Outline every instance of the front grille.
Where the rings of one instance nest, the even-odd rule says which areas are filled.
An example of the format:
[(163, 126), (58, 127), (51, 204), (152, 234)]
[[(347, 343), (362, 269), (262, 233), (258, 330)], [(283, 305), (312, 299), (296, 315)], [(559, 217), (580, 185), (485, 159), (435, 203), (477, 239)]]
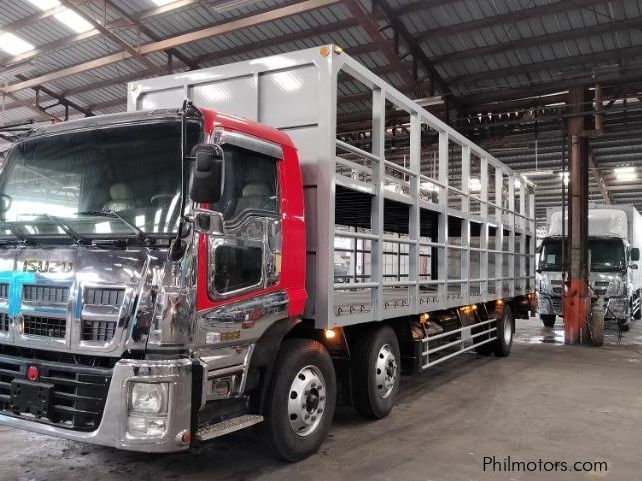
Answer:
[[(25, 380), (27, 369), (31, 364), (37, 366), (41, 374), (38, 382), (51, 384), (53, 388), (51, 405), (47, 416), (36, 418), (37, 421), (79, 431), (93, 431), (98, 428), (102, 417), (112, 373), (112, 368), (98, 368), (69, 363), (44, 363), (36, 359), (28, 359), (5, 356), (0, 356), (0, 410), (12, 415), (22, 416), (26, 414), (13, 411), (10, 404), (11, 400), (11, 384), (13, 380)], [(34, 419), (29, 414), (28, 419)]]
[(66, 320), (64, 319), (40, 316), (24, 315), (23, 318), (23, 333), (26, 335), (41, 336), (55, 338), (64, 338), (66, 333)]
[(87, 288), (85, 291), (85, 304), (88, 305), (113, 306), (119, 307), (123, 302), (125, 290), (124, 289), (102, 288)]
[(599, 296), (605, 296), (608, 290), (610, 283), (609, 281), (595, 281), (593, 284), (593, 289), (595, 294)]
[(9, 315), (6, 313), (0, 313), (0, 332), (7, 332), (9, 329), (9, 320), (10, 322)]
[(5, 283), (0, 283), (0, 298), (4, 299), (8, 299), (9, 297), (9, 284)]
[(114, 336), (116, 328), (116, 322), (111, 321), (83, 320), (83, 326), (82, 339), (86, 341), (91, 341), (108, 342), (112, 340)]
[(67, 287), (44, 286), (32, 285), (24, 285), (22, 297), (23, 301), (30, 302), (42, 302), (65, 303), (69, 300), (69, 288)]

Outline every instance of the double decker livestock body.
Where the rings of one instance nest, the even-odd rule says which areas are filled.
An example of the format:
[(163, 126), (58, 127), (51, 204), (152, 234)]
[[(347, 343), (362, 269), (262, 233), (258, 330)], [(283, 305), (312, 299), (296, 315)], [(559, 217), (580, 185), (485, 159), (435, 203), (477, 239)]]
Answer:
[(1, 215), (0, 280), (0, 424), (74, 440), (146, 452), (176, 451), (258, 423), (272, 451), (286, 460), (299, 460), (317, 450), (328, 432), (336, 403), (351, 403), (363, 415), (379, 419), (392, 411), (402, 374), (416, 373), (468, 351), (505, 356), (510, 352), (516, 318), (527, 317), (534, 306), (534, 193), (527, 181), (334, 46), (328, 46), (131, 83), (128, 88), (128, 112), (53, 125), (32, 132), (13, 145), (0, 176)]

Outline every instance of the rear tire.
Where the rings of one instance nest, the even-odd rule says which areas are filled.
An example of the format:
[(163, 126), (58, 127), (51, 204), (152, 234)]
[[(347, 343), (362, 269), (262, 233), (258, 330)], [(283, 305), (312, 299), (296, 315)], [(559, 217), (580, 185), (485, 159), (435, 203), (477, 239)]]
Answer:
[(278, 358), (274, 368), (274, 375), (268, 394), (264, 410), (266, 417), (263, 427), (263, 432), (266, 443), (272, 452), (281, 459), (292, 462), (301, 460), (316, 452), (324, 441), (332, 423), (336, 401), (336, 377), (332, 361), (325, 347), (316, 341), (305, 339), (286, 339), (282, 344)]
[(359, 335), (354, 346), (352, 364), (352, 379), (353, 401), (355, 409), (365, 417), (373, 419), (380, 419), (388, 415), (394, 406), (398, 394), (400, 381), (400, 368), (401, 356), (397, 337), (393, 329), (388, 326), (384, 326), (377, 328), (371, 329)]
[(556, 320), (556, 315), (544, 314), (540, 314), (540, 318), (545, 327), (549, 328), (554, 327)]
[(510, 305), (505, 304), (501, 315), (497, 323), (497, 338), (495, 343), (489, 343), (493, 348), (495, 355), (499, 357), (507, 357), (510, 353), (512, 346), (514, 326), (514, 319)]

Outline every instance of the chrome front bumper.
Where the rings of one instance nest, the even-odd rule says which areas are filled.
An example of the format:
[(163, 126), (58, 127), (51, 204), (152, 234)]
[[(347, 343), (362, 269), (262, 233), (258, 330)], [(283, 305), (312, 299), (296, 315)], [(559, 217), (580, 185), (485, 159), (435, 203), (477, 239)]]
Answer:
[[(190, 448), (179, 441), (183, 433), (190, 430), (192, 392), (192, 361), (187, 359), (166, 361), (126, 360), (119, 361), (114, 368), (101, 422), (98, 428), (92, 432), (82, 432), (42, 423), (33, 420), (0, 413), (0, 424), (37, 433), (50, 435), (65, 439), (128, 450), (146, 452), (170, 452), (184, 450)], [(167, 382), (170, 386), (167, 413), (167, 429), (164, 435), (154, 438), (137, 438), (127, 433), (129, 381)]]
[[(601, 298), (598, 302), (604, 302), (605, 319), (625, 319), (627, 314), (627, 306), (629, 301), (627, 297), (612, 297), (608, 299)], [(552, 315), (563, 316), (562, 307), (562, 300), (560, 296), (554, 296), (538, 293), (538, 309), (540, 314), (545, 315)]]

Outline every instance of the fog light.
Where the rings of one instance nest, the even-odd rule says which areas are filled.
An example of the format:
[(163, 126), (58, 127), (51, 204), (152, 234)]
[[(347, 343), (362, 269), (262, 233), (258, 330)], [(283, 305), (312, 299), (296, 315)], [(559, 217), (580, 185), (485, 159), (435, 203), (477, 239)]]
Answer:
[(167, 430), (166, 419), (163, 418), (151, 417), (129, 416), (128, 421), (128, 433), (135, 437), (159, 437), (164, 436)]
[(132, 382), (130, 386), (130, 401), (129, 406), (130, 412), (157, 414), (166, 412), (169, 387), (169, 383), (154, 383)]
[(226, 397), (230, 395), (231, 391), (231, 384), (229, 379), (219, 379), (214, 382), (214, 390), (215, 394), (219, 397)]

